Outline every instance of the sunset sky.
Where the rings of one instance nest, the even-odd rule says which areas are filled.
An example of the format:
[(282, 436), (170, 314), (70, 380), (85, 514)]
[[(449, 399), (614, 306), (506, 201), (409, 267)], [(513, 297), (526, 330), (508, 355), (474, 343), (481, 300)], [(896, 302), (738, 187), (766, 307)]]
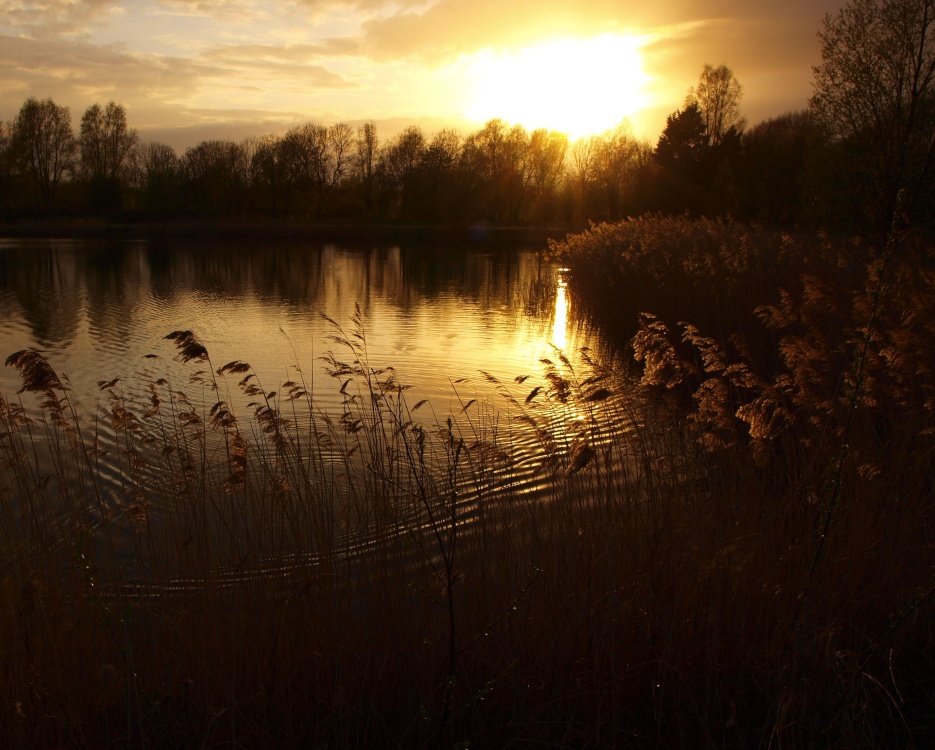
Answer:
[(811, 90), (811, 68), (818, 60), (817, 31), (825, 14), (843, 7), (842, 0), (470, 0), (44, 0), (0, 0), (0, 119), (11, 121), (27, 96), (50, 97), (71, 108), (74, 127), (87, 105), (115, 100), (123, 104), (144, 139), (162, 140), (180, 149), (209, 137), (239, 138), (273, 132), (310, 120), (322, 123), (376, 121), (382, 137), (416, 123), (429, 132), (451, 125), (467, 133), (495, 115), (530, 127), (551, 127), (579, 134), (603, 130), (629, 115), (637, 135), (655, 142), (669, 112), (678, 108), (705, 63), (730, 65), (744, 88), (743, 113), (751, 124), (805, 106)]

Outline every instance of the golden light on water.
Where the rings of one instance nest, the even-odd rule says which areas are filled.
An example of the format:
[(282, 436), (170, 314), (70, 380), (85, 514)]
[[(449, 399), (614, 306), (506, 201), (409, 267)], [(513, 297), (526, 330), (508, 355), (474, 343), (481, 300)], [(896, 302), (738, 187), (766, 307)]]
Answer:
[(555, 307), (553, 322), (552, 339), (551, 344), (563, 351), (567, 345), (567, 328), (569, 308), (566, 292), (566, 281), (560, 276), (557, 285)]
[(593, 39), (563, 39), (524, 49), (515, 55), (498, 55), (488, 52), (480, 56), (470, 68), (477, 87), (465, 116), (480, 123), (495, 117), (532, 129), (542, 127), (563, 132), (574, 138), (607, 130), (645, 106), (649, 100), (642, 90), (649, 77), (643, 72), (640, 48), (644, 41), (641, 37), (606, 34)]

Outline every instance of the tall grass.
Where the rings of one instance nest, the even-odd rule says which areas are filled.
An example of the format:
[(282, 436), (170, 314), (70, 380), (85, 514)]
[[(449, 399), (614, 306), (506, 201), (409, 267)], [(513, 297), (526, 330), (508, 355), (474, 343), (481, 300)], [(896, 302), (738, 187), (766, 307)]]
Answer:
[[(883, 245), (786, 234), (725, 222), (652, 218), (598, 226), (551, 249), (572, 271), (571, 291), (598, 323), (630, 338), (643, 398), (660, 402), (700, 468), (698, 484), (679, 486), (683, 510), (700, 505), (721, 521), (702, 520), (693, 565), (705, 571), (691, 577), (712, 595), (677, 628), (704, 656), (708, 672), (703, 683), (686, 682), (691, 699), (714, 711), (710, 744), (724, 744), (739, 721), (760, 745), (923, 746), (933, 741), (931, 610), (934, 564), (931, 532), (935, 477), (935, 350), (935, 272), (930, 244), (893, 232)], [(688, 677), (691, 652), (674, 659), (681, 680)], [(709, 637), (688, 624), (698, 616), (709, 619)]]
[[(7, 361), (23, 375), (24, 393), (0, 401), (1, 578), (0, 583), (0, 735), (10, 747), (490, 747), (698, 747), (925, 746), (933, 731), (931, 486), (933, 421), (931, 260), (926, 248), (900, 244), (888, 252), (812, 238), (801, 240), (725, 224), (648, 220), (599, 228), (553, 248), (571, 268), (576, 304), (584, 304), (584, 279), (617, 278), (607, 310), (632, 324), (634, 367), (604, 366), (585, 351), (577, 366), (562, 351), (508, 383), (482, 372), (478, 384), (454, 383), (454, 413), (433, 415), (389, 369), (369, 361), (366, 325), (358, 310), (346, 326), (335, 321), (326, 367), (343, 402), (337, 414), (319, 411), (300, 367), (286, 383), (266, 384), (245, 362), (216, 363), (191, 331), (170, 334), (195, 383), (157, 360), (147, 409), (135, 414), (116, 381), (100, 383), (111, 417), (105, 424), (76, 413), (66, 386), (37, 352), (18, 352)], [(120, 466), (119, 491), (105, 472)]]
[[(593, 362), (580, 377), (560, 352), (537, 386), (480, 376), (497, 400), (476, 396), (472, 385), (456, 382), (457, 413), (434, 416), (425, 401), (411, 403), (393, 368), (377, 368), (368, 360), (366, 328), (358, 310), (347, 329), (335, 321), (325, 366), (344, 402), (338, 414), (319, 411), (301, 369), (273, 392), (244, 361), (217, 365), (192, 331), (176, 331), (167, 336), (190, 371), (185, 386), (173, 381), (170, 366), (149, 384), (150, 403), (140, 411), (125, 402), (119, 380), (99, 383), (110, 420), (90, 420), (76, 411), (68, 388), (37, 351), (17, 352), (6, 361), (24, 378), (22, 394), (1, 400), (2, 601), (9, 616), (0, 624), (4, 670), (0, 732), (10, 746), (287, 746), (435, 745), (588, 734), (589, 720), (550, 709), (571, 695), (564, 687), (578, 650), (552, 622), (556, 591), (570, 600), (558, 603), (562, 628), (582, 617), (569, 604), (582, 595), (577, 570), (559, 565), (584, 548), (591, 519), (636, 511), (640, 483), (622, 481), (638, 453), (618, 436), (638, 419), (626, 412), (620, 384)], [(539, 448), (532, 456), (518, 453), (510, 441), (524, 431)], [(530, 639), (539, 628), (555, 640), (540, 652)], [(615, 485), (623, 494), (611, 502), (606, 490)], [(519, 716), (529, 716), (528, 727), (513, 726)], [(108, 466), (120, 470), (116, 490)]]

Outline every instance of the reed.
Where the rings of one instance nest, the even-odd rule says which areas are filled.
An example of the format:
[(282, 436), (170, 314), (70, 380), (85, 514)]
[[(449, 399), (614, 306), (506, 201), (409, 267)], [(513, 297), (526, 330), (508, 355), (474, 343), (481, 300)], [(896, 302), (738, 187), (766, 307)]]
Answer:
[[(726, 554), (724, 572), (708, 580), (717, 609), (715, 634), (698, 640), (703, 650), (717, 649), (704, 684), (695, 684), (688, 697), (717, 707), (710, 744), (722, 744), (724, 728), (740, 722), (761, 728), (756, 744), (811, 744), (853, 746), (926, 744), (932, 735), (930, 620), (932, 546), (923, 529), (930, 525), (935, 412), (931, 378), (935, 319), (931, 247), (927, 242), (894, 232), (883, 245), (777, 233), (728, 222), (651, 218), (598, 227), (551, 249), (572, 271), (571, 289), (598, 323), (628, 326), (642, 390), (665, 407), (702, 468), (695, 498), (708, 497), (710, 512), (722, 516), (723, 530), (707, 522), (698, 537), (711, 546), (695, 562), (710, 567)], [(731, 672), (762, 700), (752, 719), (741, 720), (741, 705), (751, 706), (750, 692), (717, 688)], [(744, 670), (722, 651), (728, 644), (749, 656), (750, 667)], [(735, 643), (722, 618), (742, 621), (744, 632)], [(645, 290), (666, 290), (658, 305)], [(596, 294), (582, 285), (605, 279)], [(683, 676), (686, 656), (675, 661)]]
[[(657, 219), (599, 228), (553, 248), (572, 269), (572, 286), (600, 276), (595, 262), (620, 281), (613, 315), (632, 318), (632, 365), (557, 351), (535, 372), (505, 382), (487, 373), (453, 384), (453, 413), (436, 415), (401, 383), (395, 370), (369, 361), (366, 324), (358, 309), (346, 326), (334, 320), (325, 367), (343, 401), (337, 413), (320, 410), (299, 362), (285, 383), (266, 384), (245, 361), (217, 364), (191, 331), (169, 335), (184, 366), (155, 358), (146, 409), (128, 405), (119, 381), (100, 382), (108, 421), (75, 413), (65, 384), (34, 351), (7, 360), (23, 374), (24, 393), (0, 399), (0, 634), (0, 735), (9, 747), (475, 747), (922, 746), (932, 735), (932, 412), (932, 268), (926, 247), (900, 242), (883, 265), (882, 251), (815, 238), (781, 237), (732, 225)], [(714, 282), (724, 282), (716, 310), (704, 301)], [(645, 298), (647, 272), (666, 295)], [(120, 466), (119, 490), (104, 467)]]

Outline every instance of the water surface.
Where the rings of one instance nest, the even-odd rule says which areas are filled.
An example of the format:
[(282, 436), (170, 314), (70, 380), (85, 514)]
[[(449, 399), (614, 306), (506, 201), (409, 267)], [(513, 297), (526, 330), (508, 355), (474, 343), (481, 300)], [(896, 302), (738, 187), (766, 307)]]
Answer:
[[(426, 419), (442, 422), (473, 399), (495, 412), (506, 405), (491, 384), (491, 378), (510, 385), (520, 400), (542, 381), (544, 358), (555, 358), (557, 349), (573, 354), (581, 345), (599, 349), (602, 343), (572, 324), (560, 269), (542, 260), (534, 247), (494, 251), (407, 247), (354, 247), (295, 241), (259, 242), (0, 240), (0, 357), (25, 348), (39, 349), (71, 387), (70, 394), (83, 420), (109, 419), (111, 404), (97, 384), (118, 378), (115, 388), (131, 409), (142, 411), (150, 398), (150, 384), (161, 377), (210, 406), (214, 399), (202, 380), (191, 382), (196, 365), (181, 366), (167, 333), (190, 329), (207, 348), (213, 370), (235, 359), (248, 362), (266, 392), (277, 391), (286, 381), (304, 378), (319, 409), (337, 414), (341, 408), (340, 382), (327, 376), (326, 354), (346, 361), (351, 353), (331, 337), (350, 334), (352, 315), (359, 306), (369, 368), (394, 367), (398, 381), (412, 387), (405, 395), (410, 404), (427, 398)], [(0, 393), (12, 398), (22, 385), (18, 375), (10, 366), (0, 368)], [(248, 415), (247, 400), (237, 393), (236, 377), (221, 383), (238, 413)], [(533, 452), (534, 437), (511, 429), (514, 450)], [(115, 484), (120, 481), (120, 466), (107, 466), (104, 462)], [(36, 402), (24, 393), (24, 405), (34, 408)], [(513, 381), (524, 376), (531, 378), (519, 386)]]
[[(495, 253), (395, 248), (356, 249), (293, 242), (264, 244), (53, 241), (5, 241), (0, 244), (0, 350), (3, 356), (28, 346), (43, 351), (57, 371), (70, 379), (80, 403), (94, 397), (98, 379), (131, 378), (148, 364), (143, 355), (154, 353), (171, 359), (172, 346), (162, 338), (171, 331), (190, 328), (206, 346), (216, 367), (232, 359), (247, 360), (270, 385), (289, 376), (289, 365), (299, 363), (310, 377), (319, 375), (320, 357), (335, 346), (328, 339), (334, 328), (323, 316), (346, 326), (356, 305), (361, 306), (372, 364), (397, 367), (400, 378), (436, 400), (451, 394), (451, 380), (475, 376), (480, 369), (507, 379), (539, 369), (539, 359), (554, 355), (553, 344), (565, 348), (581, 343), (568, 327), (566, 301), (558, 292), (561, 275), (529, 249)], [(0, 374), (0, 393), (18, 389), (18, 376), (6, 367)]]

